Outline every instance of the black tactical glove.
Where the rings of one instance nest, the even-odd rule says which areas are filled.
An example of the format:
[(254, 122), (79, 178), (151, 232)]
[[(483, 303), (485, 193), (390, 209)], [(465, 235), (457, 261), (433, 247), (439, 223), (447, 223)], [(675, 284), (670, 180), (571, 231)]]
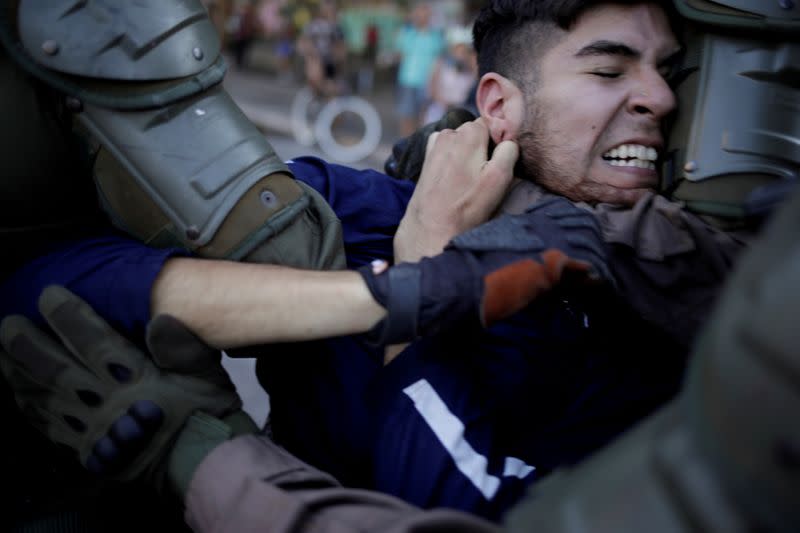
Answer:
[[(254, 424), (240, 411), (241, 401), (220, 363), (221, 353), (205, 345), (173, 317), (164, 315), (154, 318), (148, 326), (147, 341), (152, 360), (113, 330), (82, 300), (62, 287), (52, 286), (43, 291), (38, 308), (64, 346), (22, 316), (8, 316), (0, 326), (0, 340), (6, 352), (0, 351), (0, 367), (15, 393), (16, 401), (31, 423), (52, 441), (66, 445), (77, 452), (81, 462), (91, 471), (122, 481), (144, 480), (160, 491), (164, 489), (168, 470), (175, 488), (180, 492), (185, 490), (194, 468), (211, 448), (240, 429), (255, 430)], [(237, 421), (232, 428), (215, 418), (225, 416)], [(181, 453), (174, 453), (177, 439)]]
[(409, 180), (416, 182), (420, 176), (425, 158), (428, 139), (432, 133), (446, 129), (455, 129), (465, 123), (478, 118), (466, 109), (455, 109), (449, 111), (438, 121), (430, 123), (417, 130), (413, 134), (398, 141), (392, 148), (392, 154), (385, 163), (384, 168), (386, 174), (395, 178)]
[(434, 334), (461, 320), (471, 320), (485, 327), (522, 309), (542, 293), (563, 282), (588, 281), (614, 283), (607, 265), (606, 249), (598, 224), (591, 213), (560, 197), (551, 197), (531, 206), (524, 214), (503, 216), (452, 239), (442, 254), (413, 263), (399, 264), (380, 274), (374, 274), (369, 266), (359, 270), (376, 301), (386, 308), (388, 315), (369, 332), (368, 339), (378, 345), (399, 343)]

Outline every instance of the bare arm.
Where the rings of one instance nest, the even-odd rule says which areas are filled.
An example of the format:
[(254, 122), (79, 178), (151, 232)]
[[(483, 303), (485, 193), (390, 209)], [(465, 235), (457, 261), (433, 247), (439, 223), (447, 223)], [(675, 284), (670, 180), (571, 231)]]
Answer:
[[(326, 272), (297, 270), (279, 266), (181, 258), (169, 260), (153, 286), (151, 297), (151, 314), (168, 313), (179, 319), (206, 342), (216, 347), (227, 348), (266, 343), (299, 341), (366, 332), (385, 316), (385, 310), (374, 300), (359, 274), (351, 271)], [(452, 237), (487, 220), (507, 189), (517, 154), (516, 145), (509, 142), (499, 145), (491, 160), (487, 161), (488, 130), (480, 119), (452, 131), (443, 132), (430, 161), (426, 160), (419, 184), (395, 239), (396, 261), (415, 261), (424, 256), (438, 254)]]
[(272, 265), (237, 263), (226, 261), (182, 258), (168, 260), (151, 291), (151, 311), (153, 315), (164, 313), (175, 316), (206, 342), (218, 348), (227, 348), (264, 343), (308, 340), (364, 332), (376, 324), (385, 314), (384, 309), (375, 302), (359, 274), (353, 271), (307, 271)]

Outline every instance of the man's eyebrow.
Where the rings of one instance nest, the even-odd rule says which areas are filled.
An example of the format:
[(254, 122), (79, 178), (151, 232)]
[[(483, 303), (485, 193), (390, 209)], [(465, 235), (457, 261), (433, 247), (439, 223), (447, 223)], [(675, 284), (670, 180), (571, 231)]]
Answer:
[(575, 57), (600, 56), (620, 56), (630, 58), (637, 58), (641, 56), (640, 52), (621, 42), (603, 40), (599, 40), (591, 43), (580, 49), (575, 55)]

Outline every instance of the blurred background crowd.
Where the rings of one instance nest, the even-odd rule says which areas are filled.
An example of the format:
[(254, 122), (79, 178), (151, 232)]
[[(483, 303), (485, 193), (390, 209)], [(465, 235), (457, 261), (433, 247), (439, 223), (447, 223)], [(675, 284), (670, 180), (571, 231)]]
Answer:
[(477, 77), (477, 69), (471, 43), (471, 22), (483, 2), (476, 0), (337, 0), (203, 0), (228, 52), (230, 71), (262, 76), (265, 81), (311, 87), (316, 93), (328, 96), (346, 93), (359, 95), (372, 102), (378, 109), (391, 134), (406, 135), (423, 123), (438, 119), (450, 106), (469, 104)]

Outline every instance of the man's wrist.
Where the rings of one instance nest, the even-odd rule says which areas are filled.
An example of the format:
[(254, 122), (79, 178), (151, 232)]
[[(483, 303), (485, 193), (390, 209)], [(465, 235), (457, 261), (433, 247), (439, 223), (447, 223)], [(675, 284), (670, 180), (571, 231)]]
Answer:
[(440, 254), (450, 239), (459, 232), (454, 223), (448, 227), (441, 225), (424, 224), (418, 220), (414, 222), (402, 222), (395, 236), (394, 245), (395, 263), (409, 262), (414, 263), (418, 262), (424, 257), (430, 257)]
[(395, 266), (386, 271), (376, 272), (372, 266), (365, 266), (358, 270), (361, 275), (367, 288), (375, 301), (385, 309), (385, 316), (370, 329), (365, 335), (367, 342), (375, 346), (384, 346), (397, 343), (410, 341), (418, 337), (418, 318), (420, 299), (420, 287), (421, 271), (418, 264), (403, 263)]

